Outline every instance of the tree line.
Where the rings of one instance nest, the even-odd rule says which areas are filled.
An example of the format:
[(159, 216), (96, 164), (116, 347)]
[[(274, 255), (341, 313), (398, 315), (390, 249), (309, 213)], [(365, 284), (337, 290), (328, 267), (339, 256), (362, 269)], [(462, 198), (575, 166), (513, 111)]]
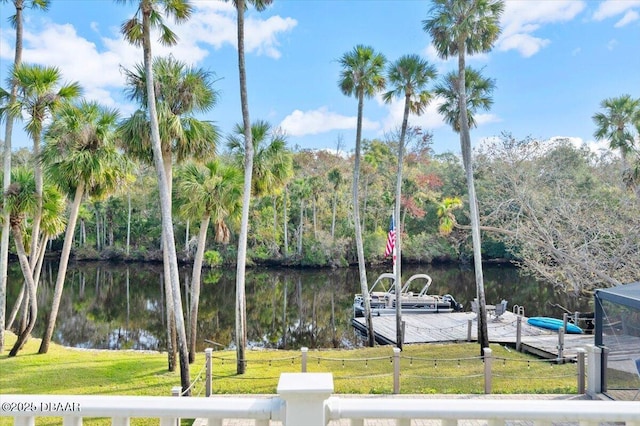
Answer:
[[(80, 258), (161, 259), (164, 265), (170, 369), (179, 355), (183, 389), (189, 389), (189, 363), (194, 360), (200, 272), (204, 264), (236, 266), (236, 327), (238, 373), (242, 373), (246, 342), (245, 267), (258, 262), (306, 266), (344, 266), (358, 263), (362, 294), (367, 295), (366, 264), (388, 261), (382, 255), (391, 213), (397, 225), (395, 245), (402, 250), (395, 263), (398, 278), (402, 261), (464, 260), (474, 262), (481, 318), (485, 318), (482, 273), (482, 258), (506, 258), (565, 289), (580, 292), (636, 279), (640, 264), (640, 141), (640, 100), (624, 95), (604, 101), (593, 117), (595, 138), (608, 140), (612, 151), (596, 154), (563, 140), (541, 141), (504, 134), (472, 151), (469, 132), (475, 125), (474, 114), (491, 107), (495, 81), (466, 66), (464, 55), (489, 51), (500, 33), (499, 20), (505, 4), (501, 1), (436, 0), (422, 25), (442, 58), (458, 57), (458, 70), (439, 78), (432, 65), (412, 53), (391, 62), (370, 46), (360, 45), (338, 58), (342, 69), (337, 88), (358, 101), (355, 149), (346, 155), (335, 140), (336, 150), (314, 151), (288, 147), (286, 135), (264, 120), (250, 120), (244, 63), (244, 1), (237, 0), (238, 60), (243, 119), (229, 135), (222, 135), (213, 122), (195, 118), (215, 108), (219, 96), (210, 72), (167, 57), (153, 57), (149, 36), (151, 28), (161, 29), (163, 44), (174, 45), (178, 40), (160, 16), (187, 21), (193, 9), (187, 0), (139, 0), (136, 15), (122, 25), (123, 38), (143, 48), (143, 62), (126, 71), (126, 94), (140, 108), (128, 117), (120, 117), (119, 112), (83, 98), (80, 83), (64, 83), (56, 67), (21, 63), (23, 0), (15, 0), (16, 54), (10, 88), (1, 90), (2, 115), (6, 122), (3, 183), (3, 281), (0, 290), (0, 323), (5, 324), (9, 233), (24, 276), (23, 315), (17, 341), (9, 355), (16, 355), (30, 334), (37, 317), (36, 295), (42, 261), (48, 248), (57, 247), (61, 254), (52, 307), (39, 352), (47, 353), (71, 253)], [(362, 140), (361, 129), (365, 99), (381, 93), (386, 101), (404, 97), (404, 118), (397, 130), (380, 139)], [(462, 156), (432, 153), (430, 132), (410, 125), (409, 114), (420, 115), (435, 96), (445, 99), (438, 111), (460, 136)], [(177, 269), (179, 260), (194, 262), (189, 325), (185, 325)], [(12, 122), (23, 119), (33, 148), (11, 153)], [(263, 10), (271, 1), (250, 0), (256, 10)], [(48, 7), (49, 0), (29, 1), (31, 7)], [(486, 341), (486, 328), (479, 341)]]

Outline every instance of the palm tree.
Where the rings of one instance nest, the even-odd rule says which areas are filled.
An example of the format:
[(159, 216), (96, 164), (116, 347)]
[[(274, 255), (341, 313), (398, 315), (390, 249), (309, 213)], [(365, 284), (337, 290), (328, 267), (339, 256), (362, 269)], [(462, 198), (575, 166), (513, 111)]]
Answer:
[(337, 207), (337, 198), (339, 190), (344, 181), (342, 174), (337, 166), (331, 170), (328, 174), (328, 179), (332, 186), (333, 193), (332, 200), (332, 218), (331, 233), (331, 237), (334, 238), (335, 234), (336, 213)]
[[(286, 146), (286, 139), (283, 134), (273, 131), (270, 123), (258, 119), (251, 127), (253, 149), (254, 155), (251, 194), (258, 198), (279, 194), (287, 180), (291, 177), (293, 170), (293, 161), (291, 153)], [(227, 138), (227, 149), (235, 156), (237, 164), (243, 164), (246, 153), (244, 138), (244, 128), (237, 123), (232, 132)]]
[(124, 23), (121, 29), (124, 36), (132, 44), (143, 47), (143, 51), (146, 80), (146, 97), (150, 123), (152, 152), (159, 190), (164, 241), (164, 249), (167, 253), (170, 280), (174, 306), (174, 314), (178, 336), (181, 382), (183, 391), (189, 394), (190, 382), (186, 335), (180, 292), (179, 275), (172, 219), (170, 190), (163, 164), (162, 148), (158, 117), (152, 65), (151, 34), (152, 27), (160, 30), (160, 42), (166, 45), (175, 45), (177, 41), (176, 36), (164, 22), (163, 17), (172, 17), (177, 22), (187, 21), (191, 14), (192, 7), (187, 0), (115, 0), (120, 3), (131, 3), (138, 6), (135, 16)]
[[(237, 374), (244, 374), (246, 369), (245, 352), (247, 338), (246, 327), (245, 278), (247, 250), (248, 222), (251, 198), (253, 163), (254, 157), (251, 126), (248, 101), (244, 43), (244, 14), (248, 3), (244, 0), (232, 0), (237, 12), (237, 32), (238, 62), (241, 104), (245, 148), (244, 163), (244, 175), (243, 204), (238, 245), (236, 279), (236, 329), (235, 334), (236, 342)], [(273, 0), (246, 0), (259, 11), (263, 11), (267, 6), (271, 4)]]
[[(475, 118), (475, 113), (480, 110), (488, 111), (493, 103), (492, 93), (495, 88), (495, 80), (489, 78), (483, 77), (480, 72), (470, 67), (466, 67), (465, 74), (466, 100), (467, 110), (468, 128), (473, 128), (477, 126)], [(438, 84), (434, 91), (444, 102), (439, 105), (438, 111), (443, 117), (446, 123), (450, 125), (455, 132), (459, 133), (460, 129), (458, 117), (460, 116), (458, 89), (458, 73), (452, 72), (446, 75), (443, 81)]]
[[(48, 241), (63, 233), (66, 227), (66, 220), (65, 216), (66, 208), (66, 197), (60, 192), (58, 188), (45, 180), (43, 191), (43, 207), (41, 227), (41, 231), (42, 237), (39, 244), (39, 252), (36, 258), (36, 266), (33, 272), (33, 280), (36, 285), (36, 293), (40, 277), (46, 251), (46, 245)], [(22, 288), (15, 301), (14, 306), (7, 319), (6, 330), (11, 329), (18, 312), (24, 301), (25, 292), (28, 294), (27, 284), (25, 280)]]
[[(395, 247), (397, 255), (395, 261), (395, 291), (398, 296), (401, 290), (401, 232), (400, 219), (402, 172), (405, 138), (407, 133), (409, 113), (420, 115), (424, 112), (431, 100), (432, 94), (425, 89), (428, 83), (436, 77), (437, 73), (435, 67), (415, 54), (401, 56), (396, 62), (389, 65), (387, 76), (388, 82), (394, 88), (383, 95), (385, 102), (390, 103), (396, 97), (404, 96), (404, 108), (400, 139), (398, 149), (398, 166), (396, 186), (396, 194), (394, 214), (396, 223), (395, 242)], [(396, 303), (396, 335), (397, 347), (402, 349), (402, 336), (401, 303)]]
[[(16, 94), (14, 101), (7, 104), (3, 112), (7, 119), (18, 119), (27, 118), (25, 129), (33, 142), (33, 154), (36, 159), (39, 154), (42, 134), (44, 123), (55, 109), (64, 102), (74, 98), (80, 94), (80, 86), (76, 83), (61, 85), (61, 74), (57, 68), (34, 65), (21, 64), (14, 68), (11, 77), (15, 87), (7, 99), (11, 100), (14, 89)], [(32, 222), (30, 257), (30, 267), (33, 275), (37, 262), (37, 256), (39, 252), (38, 243), (40, 239), (40, 227), (43, 205), (43, 181), (41, 165), (36, 161), (34, 168), (34, 174), (36, 194), (36, 208)], [(5, 303), (1, 303), (4, 311)], [(7, 98), (5, 92), (3, 98)], [(4, 289), (0, 293), (4, 293)]]
[(203, 166), (199, 166), (194, 163), (187, 165), (179, 175), (177, 186), (178, 202), (182, 214), (191, 219), (200, 221), (200, 228), (198, 238), (198, 244), (194, 260), (192, 275), (190, 315), (189, 350), (189, 362), (195, 361), (198, 310), (201, 281), (201, 275), (208, 228), (212, 218), (217, 230), (227, 228), (225, 221), (238, 215), (241, 209), (241, 199), (242, 177), (240, 169), (218, 160), (213, 160)]
[(23, 233), (26, 217), (35, 213), (38, 202), (35, 186), (35, 181), (33, 172), (24, 168), (19, 168), (12, 171), (11, 184), (4, 194), (4, 203), (3, 208), (10, 212), (10, 224), (20, 265), (26, 284), (29, 301), (28, 321), (26, 327), (21, 330), (13, 347), (8, 356), (15, 356), (27, 340), (35, 324), (38, 310), (35, 284), (31, 268), (24, 245)]
[[(636, 194), (640, 199), (640, 99), (635, 99), (626, 94), (619, 97), (606, 99), (601, 102), (601, 108), (605, 111), (594, 114), (593, 120), (596, 125), (594, 136), (598, 140), (609, 140), (609, 147), (613, 150), (619, 149), (622, 156), (624, 169), (623, 173), (625, 182), (632, 188), (636, 189)], [(627, 162), (630, 158), (635, 164), (631, 165)]]
[[(281, 133), (273, 130), (269, 123), (258, 119), (251, 127), (253, 149), (254, 155), (252, 177), (252, 196), (260, 198), (267, 196), (273, 196), (274, 212), (274, 242), (277, 241), (277, 213), (276, 204), (277, 196), (281, 194), (287, 182), (293, 174), (293, 160), (291, 152), (287, 149), (285, 136)], [(227, 148), (235, 155), (236, 161), (239, 165), (243, 164), (245, 155), (245, 148), (243, 140), (244, 128), (238, 123), (234, 129), (232, 134), (227, 137)]]
[(73, 201), (71, 207), (58, 269), (51, 310), (39, 350), (40, 354), (47, 353), (54, 330), (65, 281), (67, 268), (81, 203), (85, 194), (99, 199), (114, 191), (125, 180), (127, 173), (127, 165), (123, 156), (118, 152), (115, 139), (118, 119), (118, 113), (94, 102), (83, 101), (78, 105), (66, 104), (54, 115), (52, 123), (45, 135), (45, 145), (41, 155), (41, 160), (51, 181), (56, 183)]
[(445, 197), (442, 201), (437, 203), (437, 216), (439, 219), (439, 230), (442, 235), (449, 235), (455, 226), (456, 222), (455, 216), (453, 212), (454, 210), (462, 207), (462, 200), (457, 197)]
[[(8, 106), (8, 112), (10, 116), (17, 117), (26, 116), (28, 120), (25, 129), (33, 142), (33, 155), (36, 159), (39, 156), (44, 123), (58, 107), (65, 102), (73, 99), (80, 95), (81, 89), (78, 83), (73, 83), (61, 85), (61, 75), (58, 68), (24, 64), (14, 69), (12, 77), (18, 88), (16, 101)], [(32, 256), (38, 252), (37, 243), (39, 238), (42, 207), (42, 193), (43, 187), (42, 166), (37, 160), (34, 169), (34, 175), (36, 188), (37, 206), (33, 219), (31, 248), (30, 252)], [(34, 258), (31, 262), (33, 267)]]
[(444, 59), (454, 56), (458, 57), (458, 92), (460, 139), (462, 155), (466, 174), (469, 198), (477, 294), (479, 303), (478, 339), (482, 356), (483, 348), (488, 347), (486, 307), (482, 267), (480, 227), (477, 200), (474, 183), (469, 125), (467, 114), (467, 105), (465, 75), (466, 66), (465, 55), (490, 51), (501, 31), (499, 21), (504, 9), (504, 0), (499, 0), (434, 0), (428, 18), (422, 22), (423, 28), (430, 36), (439, 56)]
[[(10, 225), (9, 211), (2, 211), (3, 216), (0, 249), (0, 353), (3, 353), (4, 349), (5, 316), (6, 312), (6, 293), (8, 262), (8, 256)], [(16, 31), (16, 39), (13, 68), (17, 68), (22, 64), (23, 41), (23, 11), (25, 7), (36, 9), (47, 10), (50, 2), (49, 0), (27, 0), (26, 5), (24, 0), (0, 0), (0, 3), (7, 3), (12, 1), (16, 11), (15, 15), (11, 16), (9, 19)], [(7, 116), (6, 121), (3, 156), (3, 195), (11, 184), (11, 154), (12, 136), (14, 120), (14, 116)], [(12, 104), (17, 99), (17, 84), (12, 79), (10, 92), (7, 98), (7, 104)]]
[(638, 126), (640, 126), (640, 99), (634, 99), (630, 95), (626, 94), (616, 98), (609, 98), (602, 101), (600, 105), (604, 112), (594, 113), (593, 120), (597, 126), (594, 136), (597, 140), (607, 139), (612, 150), (619, 149), (624, 158), (640, 149), (640, 141), (638, 141)]
[[(218, 135), (216, 127), (210, 122), (198, 120), (193, 115), (198, 112), (203, 113), (211, 110), (217, 101), (218, 94), (212, 87), (213, 74), (204, 70), (192, 68), (171, 57), (154, 59), (152, 67), (154, 74), (155, 85), (158, 89), (156, 100), (158, 112), (159, 129), (162, 147), (163, 165), (170, 197), (172, 193), (172, 169), (174, 157), (178, 163), (191, 157), (208, 158), (213, 155)], [(139, 102), (143, 107), (123, 123), (121, 130), (123, 140), (127, 141), (124, 147), (127, 152), (146, 163), (153, 163), (153, 158), (149, 133), (149, 122), (147, 113), (148, 99), (145, 91), (147, 75), (143, 65), (137, 65), (133, 71), (125, 70), (128, 87), (127, 92), (130, 98)], [(176, 335), (174, 305), (171, 288), (168, 253), (163, 251), (165, 287), (167, 305), (168, 339), (168, 362), (170, 372), (175, 369)], [(163, 245), (167, 243), (163, 233)]]
[(364, 98), (370, 98), (380, 91), (384, 89), (386, 82), (383, 73), (386, 60), (382, 54), (375, 52), (373, 48), (368, 46), (357, 45), (353, 50), (344, 54), (339, 61), (342, 68), (339, 81), (339, 88), (345, 96), (355, 96), (358, 102), (355, 155), (353, 177), (353, 209), (360, 284), (365, 303), (365, 314), (367, 318), (368, 340), (370, 347), (375, 345), (368, 290), (359, 207), (359, 197), (358, 193), (360, 169), (361, 141)]

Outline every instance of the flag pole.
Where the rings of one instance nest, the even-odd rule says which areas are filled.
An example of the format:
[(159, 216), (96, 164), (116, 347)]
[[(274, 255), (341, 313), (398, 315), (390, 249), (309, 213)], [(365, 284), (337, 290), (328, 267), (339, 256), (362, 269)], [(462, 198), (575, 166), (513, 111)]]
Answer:
[(396, 276), (396, 272), (397, 246), (397, 227), (394, 213), (392, 213), (391, 218), (392, 216), (393, 232), (394, 230), (393, 237), (392, 259), (393, 268), (392, 271), (394, 275), (394, 277)]

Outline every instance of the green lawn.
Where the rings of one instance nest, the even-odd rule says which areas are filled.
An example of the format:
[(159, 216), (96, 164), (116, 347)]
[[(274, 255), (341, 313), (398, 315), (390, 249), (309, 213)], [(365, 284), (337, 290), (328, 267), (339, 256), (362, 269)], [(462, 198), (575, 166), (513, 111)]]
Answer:
[[(170, 395), (172, 387), (180, 385), (179, 372), (167, 372), (167, 356), (162, 353), (127, 351), (80, 350), (52, 344), (48, 354), (38, 355), (39, 339), (31, 339), (17, 357), (8, 358), (8, 352), (16, 338), (8, 332), (5, 353), (0, 356), (0, 393), (21, 394)], [(434, 344), (406, 345), (401, 355), (401, 393), (448, 393), (459, 394), (484, 392), (483, 363), (479, 356), (478, 344), (473, 343), (466, 344)], [(349, 350), (309, 350), (307, 372), (333, 372), (335, 393), (364, 394), (368, 393), (389, 394), (393, 393), (393, 379), (392, 348), (387, 346)], [(493, 344), (493, 393), (573, 393), (577, 391), (576, 364), (558, 365)], [(280, 372), (299, 372), (301, 368), (301, 351), (249, 350), (246, 355), (247, 363), (246, 373), (241, 376), (236, 375), (235, 351), (214, 351), (213, 356), (213, 393), (221, 394), (275, 393)], [(194, 382), (192, 396), (204, 396), (204, 354), (200, 354), (191, 366), (191, 377)], [(0, 425), (11, 424), (4, 417)], [(57, 424), (43, 422), (37, 424)]]

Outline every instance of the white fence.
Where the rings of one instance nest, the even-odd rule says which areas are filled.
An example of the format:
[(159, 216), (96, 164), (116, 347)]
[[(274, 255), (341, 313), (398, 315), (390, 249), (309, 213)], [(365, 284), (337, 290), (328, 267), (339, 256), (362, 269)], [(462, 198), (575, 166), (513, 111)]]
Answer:
[(111, 418), (113, 426), (129, 425), (130, 418), (159, 418), (161, 426), (175, 426), (178, 419), (208, 419), (208, 426), (221, 426), (224, 419), (252, 419), (251, 424), (266, 426), (275, 421), (285, 426), (322, 426), (338, 424), (365, 425), (365, 419), (394, 419), (399, 426), (410, 426), (412, 420), (426, 419), (439, 421), (443, 426), (451, 426), (471, 420), (492, 426), (525, 421), (537, 425), (549, 425), (553, 423), (574, 423), (583, 426), (604, 423), (631, 426), (640, 426), (640, 403), (631, 401), (578, 400), (556, 399), (552, 400), (510, 399), (457, 399), (451, 398), (427, 399), (414, 397), (380, 396), (333, 396), (333, 377), (331, 373), (283, 373), (278, 384), (278, 396), (220, 396), (205, 398), (183, 397), (89, 396), (50, 395), (0, 395), (2, 409), (0, 416), (13, 417), (15, 426), (33, 426), (37, 417), (60, 417), (64, 426), (81, 426), (84, 418), (99, 417)]

